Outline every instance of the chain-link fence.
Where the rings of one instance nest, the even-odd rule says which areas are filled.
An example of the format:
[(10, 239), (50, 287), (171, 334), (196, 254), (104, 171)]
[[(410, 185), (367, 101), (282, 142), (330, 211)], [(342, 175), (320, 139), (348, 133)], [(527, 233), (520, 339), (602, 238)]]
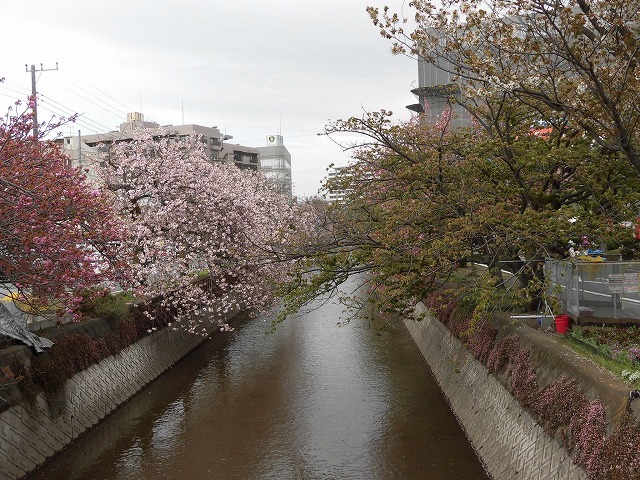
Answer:
[(640, 261), (616, 261), (614, 256), (604, 254), (598, 257), (591, 257), (587, 260), (575, 259), (561, 261), (549, 259), (545, 262), (545, 274), (548, 281), (548, 294), (558, 299), (566, 312), (579, 319), (587, 321), (591, 318), (610, 318), (640, 321), (640, 297), (639, 293)]

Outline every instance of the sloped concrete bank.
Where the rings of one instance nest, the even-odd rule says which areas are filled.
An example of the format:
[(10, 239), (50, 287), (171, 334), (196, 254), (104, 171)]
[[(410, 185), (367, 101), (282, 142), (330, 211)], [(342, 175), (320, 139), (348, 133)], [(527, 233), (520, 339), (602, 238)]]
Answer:
[[(118, 353), (80, 372), (65, 383), (64, 398), (60, 398), (61, 413), (53, 415), (46, 400), (41, 393), (33, 404), (19, 403), (0, 413), (0, 480), (13, 480), (22, 478), (32, 472), (134, 396), (147, 385), (157, 378), (205, 341), (205, 337), (166, 328), (153, 333)], [(230, 320), (237, 312), (225, 316)]]
[[(539, 480), (559, 479), (574, 480), (587, 478), (585, 472), (574, 464), (558, 440), (550, 438), (530, 415), (495, 377), (467, 351), (458, 339), (451, 335), (444, 325), (428, 313), (424, 306), (420, 304), (418, 313), (426, 313), (426, 318), (420, 321), (404, 320), (406, 326), (432, 371), (455, 413), (491, 476), (496, 480)], [(551, 371), (557, 368), (555, 363), (550, 366)]]

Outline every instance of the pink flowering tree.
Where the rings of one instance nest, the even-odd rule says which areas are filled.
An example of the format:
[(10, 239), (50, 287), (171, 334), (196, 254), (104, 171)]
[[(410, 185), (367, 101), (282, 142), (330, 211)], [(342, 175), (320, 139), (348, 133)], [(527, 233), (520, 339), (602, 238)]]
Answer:
[(130, 224), (129, 244), (133, 251), (133, 263), (138, 294), (149, 299), (159, 299), (164, 307), (169, 307), (182, 328), (198, 333), (205, 332), (205, 321), (218, 322), (222, 328), (226, 327), (220, 316), (231, 310), (241, 308), (267, 309), (274, 304), (277, 281), (286, 277), (290, 258), (284, 248), (295, 236), (301, 222), (295, 206), (271, 187), (264, 177), (253, 172), (243, 171), (232, 165), (209, 162), (201, 141), (195, 136), (184, 139), (171, 138), (162, 131), (140, 131), (132, 141), (112, 144), (102, 173), (107, 186), (116, 196), (116, 207)]
[(0, 277), (0, 295), (12, 298), (19, 309), (37, 314), (54, 309), (61, 314), (72, 313), (79, 301), (78, 291), (118, 278), (118, 247), (123, 236), (123, 224), (113, 210), (106, 195), (92, 188), (79, 170), (72, 168), (59, 145), (43, 139), (63, 123), (64, 119), (40, 125), (39, 139), (32, 136), (33, 121), (32, 114), (17, 101), (0, 120)]

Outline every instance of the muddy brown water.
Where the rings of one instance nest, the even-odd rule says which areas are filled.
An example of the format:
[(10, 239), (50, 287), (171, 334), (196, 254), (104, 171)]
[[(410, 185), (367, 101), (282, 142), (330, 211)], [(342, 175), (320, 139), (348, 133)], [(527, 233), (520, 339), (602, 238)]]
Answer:
[(399, 325), (378, 336), (378, 328), (362, 320), (338, 328), (343, 307), (332, 301), (300, 317), (281, 324), (274, 334), (266, 335), (270, 318), (238, 320), (236, 331), (214, 337), (29, 478), (50, 480), (109, 479), (153, 480), (162, 479), (318, 480), (363, 479), (448, 479), (472, 480), (488, 478), (418, 350), (404, 327)]

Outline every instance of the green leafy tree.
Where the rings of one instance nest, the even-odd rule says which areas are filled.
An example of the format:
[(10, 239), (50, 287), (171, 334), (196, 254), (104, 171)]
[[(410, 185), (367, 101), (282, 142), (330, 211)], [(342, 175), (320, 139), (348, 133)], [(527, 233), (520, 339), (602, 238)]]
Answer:
[(326, 189), (346, 191), (345, 203), (335, 203), (327, 210), (327, 234), (321, 248), (314, 249), (296, 282), (289, 285), (286, 313), (290, 313), (320, 294), (333, 293), (348, 276), (358, 274), (382, 311), (398, 311), (410, 307), (423, 298), (427, 286), (441, 281), (455, 269), (457, 263), (470, 254), (468, 238), (453, 232), (456, 219), (464, 216), (468, 197), (463, 194), (467, 184), (454, 164), (463, 160), (456, 148), (460, 146), (445, 120), (439, 125), (422, 125), (417, 118), (406, 124), (392, 124), (389, 113), (384, 111), (333, 123), (326, 127), (326, 134), (359, 133), (364, 141), (344, 147), (351, 149), (355, 163), (326, 184)]
[(586, 232), (597, 232), (601, 242), (617, 242), (616, 236), (632, 238), (632, 230), (618, 226), (637, 199), (635, 171), (621, 155), (606, 154), (585, 136), (567, 137), (553, 131), (545, 136), (534, 135), (524, 120), (516, 122), (516, 114), (527, 120), (526, 111), (494, 118), (492, 129), (477, 125), (452, 131), (447, 114), (431, 125), (422, 116), (405, 123), (393, 124), (389, 112), (372, 113), (327, 125), (327, 134), (357, 133), (364, 140), (344, 147), (351, 150), (355, 162), (326, 184), (326, 189), (346, 191), (345, 201), (329, 207), (330, 240), (309, 255), (308, 269), (298, 277), (289, 297), (288, 313), (318, 295), (333, 292), (348, 275), (367, 273), (362, 278), (378, 303), (379, 310), (398, 312), (411, 307), (431, 290), (440, 286), (468, 260), (485, 263), (494, 278), (488, 285), (503, 288), (512, 283), (501, 271), (508, 270), (522, 285), (530, 288), (532, 307), (540, 301), (543, 281), (540, 261), (548, 256), (567, 257), (568, 240), (578, 239)]
[(472, 122), (468, 127), (452, 130), (450, 112), (433, 112), (441, 115), (432, 125), (422, 116), (403, 124), (394, 124), (384, 111), (329, 124), (326, 134), (359, 133), (363, 141), (343, 147), (351, 152), (355, 163), (326, 187), (347, 192), (346, 201), (329, 208), (333, 240), (330, 248), (318, 249), (294, 292), (301, 294), (290, 305), (295, 308), (317, 293), (335, 291), (335, 285), (351, 273), (366, 273), (365, 282), (379, 297), (382, 310), (402, 311), (447, 280), (457, 267), (470, 260), (485, 263), (493, 278), (488, 284), (494, 291), (507, 288), (516, 280), (529, 291), (532, 309), (540, 303), (544, 282), (541, 264), (545, 257), (567, 257), (569, 243), (587, 234), (592, 242), (623, 250), (629, 256), (635, 255), (635, 242), (628, 222), (636, 217), (638, 202), (637, 186), (640, 163), (637, 152), (638, 122), (637, 25), (638, 1), (446, 0), (439, 5), (419, 0), (409, 4), (414, 10), (415, 28), (406, 31), (408, 20), (388, 10), (367, 9), (374, 23), (393, 44), (392, 53), (412, 55), (450, 73), (452, 81), (461, 88), (441, 89), (447, 102), (462, 104)]
[(368, 12), (384, 37), (393, 40), (392, 52), (416, 56), (456, 75), (462, 86), (466, 103), (488, 92), (509, 94), (535, 109), (540, 117), (554, 126), (566, 125), (584, 132), (607, 152), (620, 153), (640, 172), (639, 128), (640, 111), (637, 107), (637, 99), (640, 92), (640, 72), (638, 68), (640, 25), (637, 20), (640, 12), (640, 1), (633, 0), (446, 0), (439, 3), (417, 0), (410, 3), (414, 11), (415, 28), (406, 31), (407, 19), (384, 8), (383, 12), (369, 6)]

